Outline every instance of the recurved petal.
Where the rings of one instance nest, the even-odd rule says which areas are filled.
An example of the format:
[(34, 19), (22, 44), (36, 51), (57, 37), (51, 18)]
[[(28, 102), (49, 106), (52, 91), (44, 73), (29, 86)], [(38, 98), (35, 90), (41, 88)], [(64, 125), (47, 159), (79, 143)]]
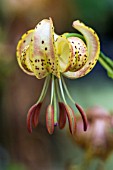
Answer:
[(17, 60), (20, 67), (24, 72), (30, 75), (34, 75), (34, 73), (32, 71), (31, 65), (29, 57), (30, 57), (29, 54), (30, 56), (29, 50), (29, 46), (33, 33), (34, 30), (31, 30), (29, 31), (22, 36), (19, 42), (18, 41), (16, 56), (17, 54)]
[(66, 76), (66, 77), (74, 79), (74, 78), (78, 78), (84, 76), (92, 70), (92, 69), (95, 65), (98, 59), (100, 51), (100, 44), (99, 39), (97, 35), (94, 30), (88, 27), (82, 23), (78, 20), (73, 22), (73, 27), (83, 34), (84, 37), (86, 41), (88, 53), (87, 60), (86, 64), (79, 70), (75, 72), (71, 72), (69, 71), (63, 74)]
[(54, 128), (54, 109), (52, 105), (51, 104), (47, 107), (46, 114), (46, 126), (49, 133), (49, 134), (53, 134)]
[(74, 112), (72, 108), (65, 104), (64, 105), (68, 119), (69, 125), (70, 130), (71, 134), (74, 134), (76, 130), (76, 118)]
[(63, 103), (61, 102), (59, 102), (59, 118), (58, 125), (59, 123), (59, 128), (62, 129), (65, 127), (66, 121), (66, 110)]
[(30, 58), (32, 62), (32, 68), (37, 78), (40, 79), (44, 77), (48, 74), (51, 73), (59, 77), (58, 66), (57, 67), (58, 62), (55, 54), (54, 37), (54, 29), (53, 24), (51, 19), (45, 19), (40, 22), (39, 23), (35, 28), (33, 35), (32, 42), (30, 44)]
[(85, 64), (87, 60), (87, 49), (86, 45), (83, 40), (77, 37), (69, 37), (68, 40), (71, 44), (72, 50), (71, 60), (70, 63), (71, 63), (69, 68), (69, 72), (70, 71), (74, 72), (82, 68)]
[(75, 103), (75, 105), (80, 113), (83, 121), (83, 126), (85, 132), (87, 129), (88, 123), (86, 115), (83, 109), (79, 104)]
[(59, 66), (59, 70), (61, 73), (67, 71), (67, 69), (68, 69), (70, 65), (71, 53), (71, 45), (69, 41), (67, 40), (65, 36), (58, 36), (58, 37), (55, 42), (56, 52), (57, 57), (58, 55)]

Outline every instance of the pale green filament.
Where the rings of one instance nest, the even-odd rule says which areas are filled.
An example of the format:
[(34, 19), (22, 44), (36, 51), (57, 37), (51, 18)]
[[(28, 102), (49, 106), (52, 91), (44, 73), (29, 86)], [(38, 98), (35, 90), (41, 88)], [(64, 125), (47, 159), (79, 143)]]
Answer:
[(65, 104), (67, 104), (64, 94), (63, 90), (62, 83), (61, 79), (59, 79), (59, 84), (61, 92), (62, 98)]
[(53, 98), (54, 102), (54, 124), (57, 124), (57, 103), (56, 96), (56, 92), (55, 83), (54, 85), (54, 100)]
[(45, 96), (47, 92), (50, 80), (50, 76), (51, 75), (47, 76), (44, 83), (43, 88), (41, 92), (40, 96), (37, 102), (37, 103), (42, 102), (45, 97)]
[(56, 78), (55, 83), (57, 93), (58, 99), (60, 102), (62, 101), (59, 89), (58, 80)]
[(54, 93), (54, 75), (52, 73), (52, 77), (51, 88), (51, 100), (50, 104), (52, 105)]
[(72, 102), (74, 105), (75, 103), (75, 102), (71, 96), (65, 82), (63, 77), (61, 77), (63, 85), (67, 95)]

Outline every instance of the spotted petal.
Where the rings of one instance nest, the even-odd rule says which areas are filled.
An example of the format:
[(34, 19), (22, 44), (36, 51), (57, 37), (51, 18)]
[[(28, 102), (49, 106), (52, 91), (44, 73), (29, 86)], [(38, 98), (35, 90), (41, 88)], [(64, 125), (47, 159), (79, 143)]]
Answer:
[(29, 31), (22, 36), (17, 46), (17, 60), (19, 65), (24, 72), (30, 75), (34, 75), (34, 73), (32, 71), (31, 64), (29, 58), (30, 53), (29, 52), (29, 44), (31, 40), (33, 33), (34, 30), (31, 30)]
[(57, 63), (58, 63), (57, 59), (55, 55), (54, 38), (54, 31), (53, 24), (51, 19), (47, 20), (48, 19), (44, 19), (36, 26), (33, 35), (32, 40), (30, 44), (30, 59), (32, 62), (32, 67), (33, 71), (38, 79), (40, 79), (46, 76), (47, 76), (47, 74), (51, 73), (57, 76), (58, 77), (59, 75)]
[(94, 30), (86, 26), (78, 20), (73, 22), (73, 27), (82, 33), (86, 41), (88, 53), (87, 60), (86, 64), (79, 70), (75, 72), (71, 72), (69, 71), (63, 74), (66, 76), (66, 77), (74, 79), (74, 78), (78, 78), (84, 76), (88, 73), (89, 73), (96, 63), (96, 62), (98, 59), (100, 51), (100, 43), (97, 35), (94, 31)]
[(71, 63), (69, 69), (69, 71), (73, 71), (73, 72), (78, 70), (82, 68), (85, 64), (87, 60), (87, 48), (85, 43), (84, 42), (84, 41), (77, 37), (69, 37), (68, 40), (71, 44), (72, 48), (72, 53), (70, 63)]

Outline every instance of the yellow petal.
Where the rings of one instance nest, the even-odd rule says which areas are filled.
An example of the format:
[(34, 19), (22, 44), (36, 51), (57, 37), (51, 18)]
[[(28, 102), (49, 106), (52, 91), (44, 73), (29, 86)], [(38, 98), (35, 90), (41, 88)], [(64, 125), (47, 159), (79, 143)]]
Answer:
[(47, 20), (48, 19), (44, 19), (36, 26), (33, 35), (32, 40), (30, 44), (30, 59), (32, 62), (32, 67), (34, 74), (35, 72), (36, 77), (40, 79), (44, 77), (48, 74), (51, 73), (57, 76), (58, 76), (59, 73), (57, 67), (57, 59), (55, 55), (54, 40), (54, 30), (53, 26), (52, 21), (51, 19)]
[(27, 46), (22, 50), (21, 57), (19, 61), (21, 65), (24, 72), (30, 75), (34, 75), (33, 71), (32, 70), (31, 63), (29, 58), (30, 54), (29, 49), (29, 45)]
[(80, 38), (76, 37), (69, 37), (68, 40), (71, 44), (72, 48), (72, 50), (71, 61), (70, 61), (71, 63), (69, 69), (69, 71), (73, 71), (73, 72), (78, 70), (83, 67), (83, 64), (84, 66), (87, 60), (87, 48), (85, 43)]
[(66, 71), (69, 67), (70, 65), (71, 51), (71, 46), (67, 39), (65, 37), (59, 36), (58, 37), (55, 42), (56, 52), (57, 57), (58, 55), (59, 66), (59, 70), (61, 73)]
[(30, 62), (29, 57), (29, 44), (31, 40), (33, 32), (33, 30), (31, 30), (29, 31), (22, 36), (17, 46), (17, 60), (19, 65), (24, 72), (30, 75), (34, 75), (34, 73), (32, 71)]
[(85, 65), (79, 70), (75, 72), (71, 72), (69, 71), (63, 74), (66, 76), (66, 77), (74, 79), (74, 78), (78, 78), (84, 76), (92, 70), (92, 69), (95, 65), (98, 59), (100, 51), (100, 44), (99, 39), (97, 35), (94, 31), (94, 30), (84, 25), (84, 24), (77, 20), (78, 21), (74, 21), (73, 23), (73, 27), (83, 34), (84, 37), (86, 41), (88, 54), (87, 59), (87, 61)]

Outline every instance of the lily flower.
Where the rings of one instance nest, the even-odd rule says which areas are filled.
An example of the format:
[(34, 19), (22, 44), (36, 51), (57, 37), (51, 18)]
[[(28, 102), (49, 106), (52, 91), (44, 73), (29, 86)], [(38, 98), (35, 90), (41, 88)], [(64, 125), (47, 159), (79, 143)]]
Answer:
[(92, 159), (95, 157), (97, 157), (105, 161), (111, 153), (113, 150), (113, 115), (108, 111), (104, 108), (100, 106), (94, 106), (90, 108), (89, 108), (86, 110), (88, 122), (88, 128), (87, 132), (83, 133), (82, 128), (82, 123), (79, 115), (77, 118), (77, 126), (75, 135), (73, 137), (74, 141), (82, 148), (84, 149), (87, 157), (91, 159)]
[(65, 127), (66, 121), (68, 118), (69, 128), (71, 133), (74, 134), (76, 130), (76, 119), (74, 111), (68, 104), (66, 100), (65, 92), (69, 98), (79, 111), (82, 117), (83, 123), (83, 128), (85, 132), (87, 129), (87, 119), (85, 113), (80, 105), (75, 102), (72, 98), (70, 94), (64, 79), (64, 76), (71, 79), (74, 79), (82, 77), (89, 73), (95, 65), (99, 57), (100, 51), (100, 44), (99, 39), (95, 31), (79, 21), (79, 20), (73, 22), (73, 27), (82, 34), (69, 33), (65, 33), (61, 35), (57, 35), (54, 31), (53, 23), (51, 18), (45, 19), (38, 23), (35, 28), (29, 31), (23, 35), (18, 43), (17, 48), (17, 60), (20, 67), (24, 72), (39, 79), (45, 78), (45, 81), (42, 90), (41, 94), (37, 102), (32, 106), (28, 112), (27, 119), (27, 123), (28, 131), (32, 133), (32, 126), (35, 127), (37, 126), (40, 112), (42, 104), (47, 92), (50, 82), (51, 84), (51, 94), (50, 103), (46, 110), (46, 126), (49, 134), (53, 134), (54, 130), (54, 127), (58, 125), (61, 130)]

